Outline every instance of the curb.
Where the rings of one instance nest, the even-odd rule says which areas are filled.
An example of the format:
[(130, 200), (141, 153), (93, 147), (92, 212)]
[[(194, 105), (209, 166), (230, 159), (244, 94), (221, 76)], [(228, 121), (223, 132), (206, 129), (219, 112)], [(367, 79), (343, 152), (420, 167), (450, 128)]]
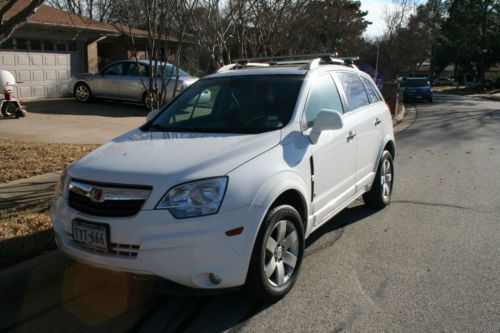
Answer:
[(394, 134), (397, 134), (405, 130), (411, 126), (416, 119), (417, 117), (417, 109), (412, 105), (405, 105), (405, 114), (403, 118), (399, 120), (396, 121), (394, 127)]

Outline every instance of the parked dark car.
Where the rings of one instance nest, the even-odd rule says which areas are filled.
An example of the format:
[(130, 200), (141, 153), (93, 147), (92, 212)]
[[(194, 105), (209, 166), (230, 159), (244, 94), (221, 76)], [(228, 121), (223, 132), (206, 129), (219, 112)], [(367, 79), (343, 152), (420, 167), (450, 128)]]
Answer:
[(429, 82), (427, 78), (407, 78), (403, 80), (402, 79), (401, 83), (404, 88), (403, 93), (403, 101), (405, 102), (411, 100), (420, 100), (424, 99), (431, 103), (432, 103), (433, 99), (433, 95), (431, 87)]
[(453, 80), (447, 77), (439, 77), (435, 79), (434, 79), (432, 83), (433, 86), (450, 86), (453, 84)]

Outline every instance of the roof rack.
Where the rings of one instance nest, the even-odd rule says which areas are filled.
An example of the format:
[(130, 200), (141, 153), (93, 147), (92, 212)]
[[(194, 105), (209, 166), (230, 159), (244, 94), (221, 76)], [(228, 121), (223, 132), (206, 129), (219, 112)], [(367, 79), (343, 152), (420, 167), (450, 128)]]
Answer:
[(355, 61), (359, 60), (359, 57), (338, 57), (336, 53), (321, 53), (317, 54), (294, 55), (282, 56), (260, 57), (237, 59), (231, 68), (226, 70), (254, 67), (265, 67), (261, 64), (267, 64), (267, 66), (275, 66), (296, 65), (305, 64), (304, 69), (309, 70), (317, 67), (322, 64), (331, 64), (342, 65), (357, 68), (354, 64)]

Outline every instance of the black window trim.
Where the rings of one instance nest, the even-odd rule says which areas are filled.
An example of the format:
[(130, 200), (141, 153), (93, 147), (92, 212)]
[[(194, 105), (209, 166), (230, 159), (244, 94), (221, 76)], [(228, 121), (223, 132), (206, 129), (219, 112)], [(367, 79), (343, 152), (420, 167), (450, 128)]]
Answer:
[[(366, 75), (358, 74), (362, 79), (361, 80), (362, 83), (365, 88), (365, 92), (367, 93), (369, 102), (370, 102), (369, 105), (372, 104), (374, 104), (382, 102), (384, 100), (374, 82), (370, 82), (370, 81), (374, 81), (372, 79), (365, 76)], [(364, 81), (363, 78), (369, 81), (371, 85), (374, 90), (376, 95), (378, 96), (378, 100), (373, 102), (371, 101), (370, 96), (367, 91), (368, 90)]]

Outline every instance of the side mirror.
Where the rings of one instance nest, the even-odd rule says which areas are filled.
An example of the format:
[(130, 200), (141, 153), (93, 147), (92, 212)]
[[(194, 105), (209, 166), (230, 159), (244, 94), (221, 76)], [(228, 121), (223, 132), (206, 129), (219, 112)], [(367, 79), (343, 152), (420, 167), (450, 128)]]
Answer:
[(147, 122), (148, 122), (158, 115), (158, 113), (161, 111), (158, 109), (154, 109), (150, 111), (147, 115)]
[(313, 126), (310, 133), (309, 137), (312, 144), (316, 144), (320, 136), (322, 131), (329, 130), (334, 130), (343, 128), (343, 122), (342, 117), (340, 113), (334, 110), (322, 109), (317, 116)]

